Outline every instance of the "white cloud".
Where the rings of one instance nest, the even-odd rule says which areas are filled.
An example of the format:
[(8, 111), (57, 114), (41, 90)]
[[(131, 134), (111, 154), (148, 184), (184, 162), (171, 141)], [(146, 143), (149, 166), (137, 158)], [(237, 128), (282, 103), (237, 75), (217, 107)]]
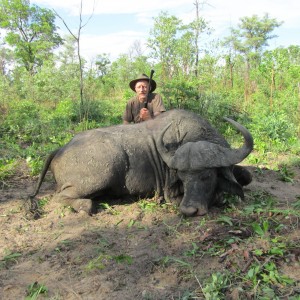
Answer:
[(271, 18), (275, 18), (279, 21), (285, 21), (285, 23), (293, 23), (299, 27), (300, 23), (299, 18), (300, 2), (295, 0), (284, 0), (286, 1), (278, 0), (256, 0), (248, 1), (232, 0), (228, 1), (216, 0), (212, 0), (211, 3), (212, 7), (208, 8), (208, 14), (210, 18), (214, 20), (216, 24), (223, 24), (225, 23), (230, 24), (230, 22), (236, 24), (241, 17), (256, 15), (262, 16), (267, 12)]
[(110, 54), (110, 58), (113, 60), (117, 58), (121, 54), (127, 53), (129, 49), (133, 45), (134, 41), (138, 40), (142, 41), (144, 37), (141, 34), (134, 31), (124, 31), (113, 34), (107, 35), (92, 35), (86, 34), (82, 35), (81, 48), (83, 56), (87, 57), (92, 61), (96, 55), (104, 53)]
[[(103, 0), (84, 0), (82, 3), (83, 14), (90, 14), (93, 10), (94, 6), (94, 14), (125, 14), (129, 13), (134, 14), (138, 13), (156, 11), (173, 9), (177, 7), (181, 6), (185, 4), (189, 5), (193, 2), (189, 0), (163, 0), (165, 1), (157, 0), (132, 0), (128, 1), (120, 0), (109, 1)], [(59, 9), (63, 9), (74, 15), (78, 15), (80, 10), (80, 6), (81, 0), (63, 0), (65, 1), (57, 0), (36, 0), (32, 2), (45, 6)]]
[[(213, 18), (216, 23), (235, 22), (240, 18), (244, 16), (250, 16), (254, 14), (259, 14), (268, 13), (273, 17), (291, 22), (300, 27), (299, 15), (300, 5), (300, 1), (294, 0), (254, 0), (250, 1), (232, 0), (225, 1), (221, 0), (211, 0), (203, 4), (199, 4), (200, 12), (200, 16)], [(94, 15), (105, 14), (138, 14), (140, 20), (145, 20), (155, 13), (164, 10), (174, 12), (178, 16), (186, 14), (191, 14), (195, 15), (195, 5), (193, 0), (150, 0), (128, 0), (130, 1), (118, 0), (111, 1), (103, 0), (82, 0), (83, 15), (90, 15), (94, 6)], [(31, 1), (39, 5), (43, 5), (50, 8), (65, 10), (67, 14), (79, 15), (81, 0), (33, 0)]]
[[(195, 0), (151, 0), (116, 0), (112, 1), (102, 0), (82, 0), (84, 19), (91, 14), (93, 5), (95, 3), (94, 15), (89, 24), (82, 32), (82, 51), (90, 58), (101, 53), (110, 53), (111, 57), (115, 58), (122, 53), (127, 53), (135, 40), (143, 40), (149, 36), (149, 30), (153, 23), (153, 17), (156, 17), (160, 11), (168, 11), (169, 15), (174, 15), (185, 22), (189, 22), (195, 18)], [(274, 46), (294, 44), (300, 44), (300, 37), (298, 34), (293, 36), (289, 33), (295, 32), (300, 29), (299, 13), (300, 9), (300, 1), (292, 0), (254, 0), (250, 1), (232, 0), (210, 0), (204, 4), (199, 4), (199, 14), (216, 30), (212, 33), (214, 38), (221, 38), (229, 33), (229, 28), (236, 26), (241, 17), (250, 16), (256, 14), (261, 17), (267, 12), (271, 18), (275, 18), (279, 21), (284, 21), (284, 23), (276, 32), (280, 32), (278, 41), (273, 41)], [(81, 0), (32, 0), (38, 5), (56, 9), (65, 18), (71, 15), (78, 17)], [(108, 14), (113, 20), (115, 17), (117, 27), (109, 28), (106, 33), (102, 25), (101, 30), (105, 34), (91, 35), (88, 30), (97, 28), (97, 23), (103, 14)], [(131, 14), (136, 22), (131, 29), (131, 31), (124, 31), (124, 27), (122, 14)], [(76, 33), (76, 20), (74, 27)]]

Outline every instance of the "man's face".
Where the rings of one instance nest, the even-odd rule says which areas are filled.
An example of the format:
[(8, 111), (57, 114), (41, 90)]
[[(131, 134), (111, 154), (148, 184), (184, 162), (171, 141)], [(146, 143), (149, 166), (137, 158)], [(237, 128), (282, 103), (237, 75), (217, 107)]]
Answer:
[(147, 95), (147, 91), (149, 83), (147, 80), (141, 80), (137, 82), (135, 86), (135, 90), (137, 94), (140, 101), (145, 99)]

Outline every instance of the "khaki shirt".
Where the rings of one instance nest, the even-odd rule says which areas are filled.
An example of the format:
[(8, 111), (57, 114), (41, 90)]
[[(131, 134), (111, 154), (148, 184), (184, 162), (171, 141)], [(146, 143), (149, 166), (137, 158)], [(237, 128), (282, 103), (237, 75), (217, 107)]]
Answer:
[[(142, 122), (139, 117), (140, 111), (144, 107), (144, 103), (139, 101), (137, 96), (135, 96), (128, 100), (125, 111), (123, 116), (123, 120), (128, 122), (129, 123), (133, 122), (136, 123)], [(147, 107), (150, 112), (152, 118), (156, 116), (158, 114), (162, 112), (165, 112), (166, 110), (163, 103), (162, 98), (159, 94), (154, 93), (150, 93), (148, 102)]]

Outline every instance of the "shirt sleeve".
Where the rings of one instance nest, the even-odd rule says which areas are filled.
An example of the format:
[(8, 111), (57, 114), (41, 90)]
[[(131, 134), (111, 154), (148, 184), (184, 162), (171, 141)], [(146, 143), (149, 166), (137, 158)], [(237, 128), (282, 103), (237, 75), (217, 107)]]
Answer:
[(153, 111), (154, 117), (157, 113), (161, 113), (166, 111), (166, 110), (164, 106), (162, 98), (160, 94), (155, 94), (154, 100), (152, 101), (153, 107)]
[(123, 121), (125, 121), (129, 123), (133, 122), (132, 107), (132, 101), (128, 101), (126, 105), (126, 106), (123, 116)]

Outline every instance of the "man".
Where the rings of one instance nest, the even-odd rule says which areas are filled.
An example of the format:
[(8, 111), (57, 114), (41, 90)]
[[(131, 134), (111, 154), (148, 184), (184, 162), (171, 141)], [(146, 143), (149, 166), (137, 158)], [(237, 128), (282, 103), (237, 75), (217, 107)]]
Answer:
[[(132, 80), (129, 84), (130, 88), (135, 92), (136, 92), (136, 96), (132, 97), (127, 103), (125, 111), (123, 117), (123, 123), (126, 124), (135, 123), (139, 123), (154, 118), (161, 113), (166, 111), (163, 103), (162, 98), (159, 94), (153, 92), (156, 88), (156, 83), (152, 78), (150, 82), (149, 96), (148, 94), (149, 82), (149, 78), (146, 74), (142, 74), (136, 79)], [(147, 102), (147, 107), (145, 107), (145, 102)]]

